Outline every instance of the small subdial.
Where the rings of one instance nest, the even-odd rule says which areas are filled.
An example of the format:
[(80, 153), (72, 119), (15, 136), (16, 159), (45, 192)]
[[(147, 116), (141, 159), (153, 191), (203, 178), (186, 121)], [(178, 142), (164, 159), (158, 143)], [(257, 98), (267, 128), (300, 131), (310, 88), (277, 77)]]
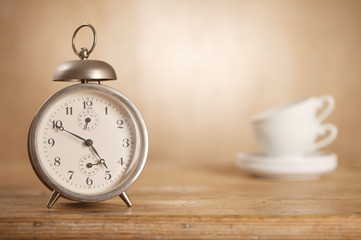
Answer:
[(84, 175), (91, 176), (95, 174), (99, 171), (99, 162), (95, 157), (90, 154), (89, 154), (82, 157), (79, 162), (79, 168), (80, 170)]
[(93, 130), (98, 126), (99, 120), (98, 116), (95, 111), (94, 111), (90, 109), (85, 109), (78, 115), (78, 119), (77, 120), (79, 125), (83, 130), (87, 130), (88, 131)]

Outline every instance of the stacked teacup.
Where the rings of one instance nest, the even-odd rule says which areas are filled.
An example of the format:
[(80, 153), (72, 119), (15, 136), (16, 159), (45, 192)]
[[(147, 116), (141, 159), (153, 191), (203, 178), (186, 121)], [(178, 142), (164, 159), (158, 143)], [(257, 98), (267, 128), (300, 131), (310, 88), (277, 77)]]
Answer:
[(326, 146), (336, 139), (338, 130), (336, 126), (332, 124), (323, 122), (333, 111), (335, 103), (333, 97), (328, 95), (324, 95), (319, 97), (310, 97), (297, 102), (275, 108), (259, 113), (252, 118), (253, 129), (256, 137), (265, 154), (240, 154), (238, 165), (244, 169), (249, 170), (257, 175), (262, 175), (283, 180), (306, 180), (318, 178), (322, 174), (333, 170), (337, 165), (337, 156), (331, 153), (316, 151)]

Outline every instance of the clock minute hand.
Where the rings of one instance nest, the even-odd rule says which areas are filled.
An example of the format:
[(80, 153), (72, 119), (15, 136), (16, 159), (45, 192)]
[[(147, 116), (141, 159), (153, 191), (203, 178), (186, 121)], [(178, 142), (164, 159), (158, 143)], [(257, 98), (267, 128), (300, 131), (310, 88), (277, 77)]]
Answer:
[(89, 146), (99, 158), (100, 160), (100, 164), (104, 165), (104, 167), (108, 168), (106, 164), (104, 159), (100, 157), (99, 153), (97, 151), (94, 147), (93, 145), (93, 141), (90, 139), (85, 139), (65, 129), (64, 127), (60, 126), (56, 126), (60, 131), (64, 131), (84, 141), (86, 146)]
[(75, 137), (76, 137), (86, 142), (87, 142), (87, 140), (69, 131), (65, 129), (64, 128), (64, 127), (55, 126), (61, 131), (64, 131), (74, 136)]

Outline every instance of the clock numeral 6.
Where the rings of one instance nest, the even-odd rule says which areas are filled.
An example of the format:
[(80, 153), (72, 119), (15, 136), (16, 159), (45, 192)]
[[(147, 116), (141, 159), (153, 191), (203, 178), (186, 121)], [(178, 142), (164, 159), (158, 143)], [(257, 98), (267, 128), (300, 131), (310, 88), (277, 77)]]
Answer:
[(92, 179), (91, 180), (89, 176), (86, 180), (86, 184), (90, 186), (93, 184), (93, 180)]
[(60, 158), (59, 157), (55, 157), (54, 162), (55, 167), (56, 166), (60, 166), (61, 165)]

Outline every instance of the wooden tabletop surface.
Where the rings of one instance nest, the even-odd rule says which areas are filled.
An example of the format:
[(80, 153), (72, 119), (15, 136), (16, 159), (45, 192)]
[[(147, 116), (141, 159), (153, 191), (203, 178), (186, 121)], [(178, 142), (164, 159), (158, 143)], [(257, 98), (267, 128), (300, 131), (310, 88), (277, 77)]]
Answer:
[(122, 239), (126, 238), (137, 239), (343, 239), (361, 239), (361, 167), (357, 165), (340, 166), (337, 170), (324, 176), (320, 180), (305, 182), (281, 182), (252, 177), (240, 171), (234, 164), (198, 162), (153, 161), (149, 160), (139, 179), (127, 192), (134, 205), (130, 209), (118, 198), (99, 203), (81, 203), (60, 199), (50, 210), (45, 207), (51, 192), (43, 186), (32, 171), (30, 164), (18, 165), (2, 164), (0, 170), (0, 238), (5, 239)]

